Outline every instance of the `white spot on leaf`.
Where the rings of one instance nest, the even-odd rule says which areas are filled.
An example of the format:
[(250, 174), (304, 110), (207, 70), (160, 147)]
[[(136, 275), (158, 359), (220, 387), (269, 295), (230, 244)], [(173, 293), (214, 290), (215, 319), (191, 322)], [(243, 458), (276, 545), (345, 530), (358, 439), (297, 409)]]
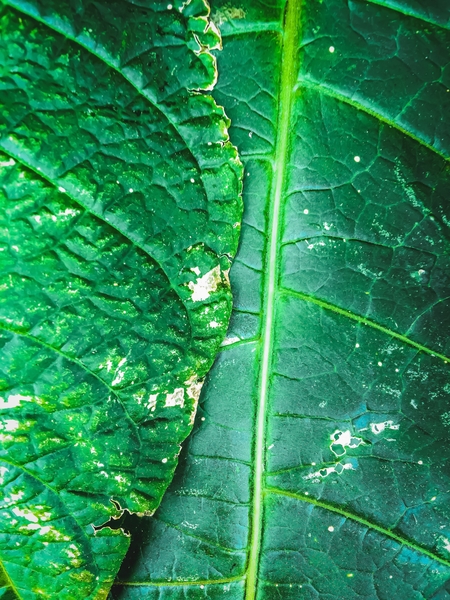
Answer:
[(184, 388), (176, 388), (172, 394), (166, 394), (165, 407), (172, 407), (177, 406), (184, 407)]
[(188, 286), (192, 293), (191, 299), (194, 302), (207, 300), (211, 293), (216, 291), (218, 285), (221, 281), (220, 266), (217, 266), (208, 272), (202, 277), (198, 277), (196, 283), (192, 282), (188, 282)]
[(377, 435), (381, 433), (386, 429), (397, 430), (400, 428), (400, 424), (394, 424), (392, 420), (388, 420), (388, 421), (377, 423), (371, 423), (370, 426), (371, 431), (376, 435)]
[(336, 473), (340, 475), (346, 470), (355, 470), (351, 463), (347, 463), (343, 464), (338, 462), (336, 465), (330, 467), (326, 467), (315, 472), (309, 474), (302, 479), (309, 480), (319, 480), (326, 477), (332, 473)]
[(6, 419), (2, 424), (0, 421), (0, 430), (4, 429), (9, 432), (13, 432), (17, 430), (19, 426), (19, 422), (16, 420), (10, 419)]
[(30, 396), (24, 396), (20, 394), (14, 394), (16, 395), (11, 395), (5, 400), (0, 397), (0, 410), (5, 409), (14, 408), (20, 406), (21, 402), (25, 401), (29, 402), (34, 399)]
[(199, 399), (202, 387), (204, 382), (197, 379), (197, 375), (193, 375), (189, 380), (184, 383), (187, 385), (187, 394), (190, 399), (194, 400), (193, 410), (191, 416), (190, 421), (191, 426), (194, 421), (197, 409)]
[(341, 456), (346, 454), (346, 448), (357, 448), (363, 441), (361, 438), (353, 437), (349, 430), (343, 432), (337, 429), (330, 437), (332, 442), (330, 446), (331, 451), (337, 456)]
[(151, 410), (153, 412), (155, 411), (157, 403), (157, 398), (159, 394), (160, 393), (155, 393), (157, 394), (151, 394), (149, 395), (149, 399), (147, 404), (147, 408)]
[(227, 346), (235, 343), (240, 341), (240, 338), (235, 336), (233, 337), (225, 338), (221, 345), (222, 346)]
[(3, 485), (4, 481), (4, 476), (8, 471), (9, 473), (9, 469), (5, 467), (1, 466), (0, 467), (0, 485)]
[(21, 509), (18, 507), (12, 507), (12, 512), (17, 516), (25, 519), (34, 523), (38, 523), (38, 517), (28, 509)]
[[(120, 366), (121, 367), (126, 363), (127, 359), (128, 358), (122, 358), (119, 362), (114, 374), (115, 375), (114, 379), (111, 384), (111, 386), (115, 386), (122, 382), (123, 379), (125, 374), (125, 370), (120, 370)], [(108, 367), (108, 373), (110, 369)]]

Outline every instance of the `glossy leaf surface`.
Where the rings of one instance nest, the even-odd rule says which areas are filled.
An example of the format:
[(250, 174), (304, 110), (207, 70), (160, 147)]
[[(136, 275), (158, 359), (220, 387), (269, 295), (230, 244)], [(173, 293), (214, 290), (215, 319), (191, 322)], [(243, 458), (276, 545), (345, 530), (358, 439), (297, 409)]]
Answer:
[(224, 51), (220, 54), (217, 99), (232, 120), (231, 136), (245, 162), (243, 236), (231, 274), (236, 306), (226, 344), (204, 388), (195, 432), (185, 448), (179, 471), (160, 508), (144, 530), (141, 524), (132, 525), (142, 540), (132, 548), (113, 589), (113, 600), (240, 599), (444, 600), (450, 573), (449, 391), (450, 191), (449, 153), (450, 149), (450, 13), (447, 3), (419, 1), (312, 0), (273, 2), (246, 2), (213, 2), (213, 14), (224, 35)]
[(1, 392), (0, 397), (1, 476), (0, 511), (0, 598), (10, 600), (105, 598), (130, 542), (122, 530), (94, 529), (124, 511), (152, 515), (172, 477), (182, 442), (191, 429), (201, 385), (226, 331), (232, 303), (227, 274), (240, 230), (240, 168), (235, 149), (229, 144), (224, 113), (203, 90), (213, 88), (216, 76), (215, 60), (209, 50), (219, 45), (219, 37), (208, 21), (208, 8), (203, 0), (165, 4), (158, 1), (62, 2), (7, 0), (0, 3), (0, 200), (1, 204), (0, 285)]

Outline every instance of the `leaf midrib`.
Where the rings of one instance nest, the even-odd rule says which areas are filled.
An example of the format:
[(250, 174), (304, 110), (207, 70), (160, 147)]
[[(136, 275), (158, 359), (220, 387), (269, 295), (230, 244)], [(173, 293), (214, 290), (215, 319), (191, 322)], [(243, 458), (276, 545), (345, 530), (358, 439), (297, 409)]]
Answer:
[(267, 417), (266, 412), (271, 371), (276, 297), (279, 267), (279, 258), (283, 193), (286, 185), (286, 169), (288, 160), (292, 106), (297, 78), (298, 43), (300, 32), (300, 18), (301, 0), (287, 0), (284, 15), (284, 29), (281, 56), (280, 90), (274, 166), (275, 170), (269, 208), (268, 227), (269, 240), (266, 250), (266, 275), (263, 293), (265, 301), (261, 342), (261, 364), (257, 405), (254, 453), (253, 494), (252, 505), (252, 517), (246, 583), (246, 600), (254, 600), (256, 597), (263, 522), (263, 488)]
[[(315, 81), (299, 74), (296, 83), (296, 90), (307, 88), (324, 96), (332, 98), (337, 101), (351, 106), (357, 110), (365, 113), (387, 126), (395, 129), (423, 147), (437, 155), (447, 162), (450, 161), (449, 155), (432, 144), (408, 129), (402, 124), (379, 111), (362, 103), (360, 99), (356, 100), (353, 98), (342, 93), (330, 86), (325, 85), (325, 83)], [(239, 35), (250, 34), (254, 31), (250, 28), (247, 30), (242, 30), (222, 35), (223, 38), (230, 38)], [(263, 32), (277, 34), (281, 34), (278, 29), (270, 26), (263, 30)], [(251, 158), (260, 157), (259, 153), (251, 153), (241, 152), (242, 157)], [(392, 7), (376, 2), (369, 2), (371, 3), (395, 11)], [(415, 15), (407, 15), (413, 17)]]
[[(258, 574), (263, 526), (263, 510), (264, 496), (269, 493), (279, 493), (300, 500), (312, 502), (308, 497), (295, 495), (264, 486), (264, 475), (267, 415), (267, 404), (271, 373), (275, 310), (278, 295), (290, 293), (288, 289), (278, 289), (279, 258), (283, 194), (286, 184), (286, 169), (288, 162), (290, 126), (293, 98), (303, 88), (313, 88), (329, 95), (332, 91), (325, 87), (297, 76), (297, 43), (299, 35), (301, 0), (287, 0), (285, 9), (284, 32), (281, 54), (280, 94), (278, 108), (277, 137), (272, 165), (275, 170), (274, 182), (270, 199), (268, 227), (269, 240), (266, 249), (266, 276), (263, 291), (265, 302), (263, 310), (261, 343), (262, 347), (262, 355), (258, 395), (256, 429), (254, 452), (254, 473), (252, 510), (248, 565), (246, 571), (246, 600), (255, 600), (258, 586)], [(359, 322), (373, 327), (419, 350), (448, 362), (449, 358), (369, 320), (304, 294), (297, 294), (305, 301), (313, 302)], [(446, 161), (450, 158), (436, 148), (395, 122), (347, 97), (338, 95), (334, 91), (333, 95), (337, 100), (348, 103), (401, 132), (423, 146), (439, 155)], [(345, 513), (345, 516), (361, 523), (448, 566), (450, 562), (388, 530), (350, 513)], [(324, 504), (322, 508), (333, 510), (344, 515), (343, 511)]]

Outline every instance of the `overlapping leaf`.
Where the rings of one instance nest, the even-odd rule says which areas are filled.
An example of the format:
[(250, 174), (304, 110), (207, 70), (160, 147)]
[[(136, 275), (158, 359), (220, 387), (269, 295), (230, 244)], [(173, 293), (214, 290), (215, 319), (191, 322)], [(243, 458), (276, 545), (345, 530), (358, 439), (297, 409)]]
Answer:
[(244, 195), (245, 211), (241, 247), (231, 273), (236, 305), (226, 344), (205, 386), (196, 429), (185, 450), (178, 474), (161, 506), (133, 546), (112, 594), (115, 600), (203, 598), (246, 600), (299, 599), (444, 600), (450, 575), (449, 476), (449, 405), (450, 177), (449, 173), (450, 139), (450, 12), (445, 2), (351, 0), (213, 3), (213, 14), (224, 35), (224, 51), (220, 54), (217, 98), (232, 119), (231, 135), (245, 161)]
[(67, 2), (5, 1), (0, 4), (0, 179), (1, 201), (0, 285), (1, 393), (0, 399), (1, 475), (0, 597), (70, 599), (105, 598), (130, 541), (122, 530), (93, 530), (124, 510), (152, 515), (173, 475), (181, 443), (190, 430), (201, 386), (227, 328), (231, 302), (227, 274), (237, 243), (240, 216), (238, 159), (228, 140), (223, 110), (201, 91), (213, 87), (216, 75), (215, 62), (209, 50), (220, 43), (203, 0), (176, 1), (169, 5), (157, 1)]

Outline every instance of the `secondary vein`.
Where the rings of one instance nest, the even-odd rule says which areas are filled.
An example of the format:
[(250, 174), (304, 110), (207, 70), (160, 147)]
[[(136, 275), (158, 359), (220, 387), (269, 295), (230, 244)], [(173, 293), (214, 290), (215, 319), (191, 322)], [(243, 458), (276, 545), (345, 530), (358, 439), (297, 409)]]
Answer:
[(264, 288), (265, 305), (263, 315), (262, 353), (256, 421), (256, 430), (254, 450), (254, 469), (251, 532), (246, 584), (246, 600), (255, 600), (257, 591), (258, 569), (261, 545), (263, 513), (263, 481), (265, 456), (266, 418), (274, 333), (275, 302), (278, 279), (278, 257), (281, 226), (282, 202), (286, 179), (293, 99), (297, 77), (297, 63), (301, 0), (287, 0), (284, 16), (284, 29), (281, 58), (280, 93), (274, 166), (275, 170), (269, 211), (268, 230), (269, 239), (266, 251), (266, 276)]
[(339, 307), (333, 304), (324, 301), (312, 296), (286, 288), (281, 288), (280, 293), (288, 296), (292, 296), (317, 305), (324, 309), (329, 310), (351, 319), (359, 323), (373, 328), (385, 334), (413, 347), (419, 351), (425, 353), (442, 360), (446, 363), (450, 363), (450, 357), (444, 355), (408, 338), (408, 337), (383, 326), (372, 320)]
[(421, 21), (430, 24), (438, 28), (448, 31), (450, 30), (450, 27), (442, 23), (439, 23), (429, 18), (424, 15), (420, 15), (416, 12), (404, 8), (400, 6), (395, 6), (387, 1), (379, 0), (365, 0), (370, 4), (380, 6), (396, 12), (401, 15), (420, 20)]
[[(134, 232), (121, 228), (118, 223), (111, 218), (107, 219), (103, 213), (96, 211), (91, 207), (83, 202), (78, 197), (66, 190), (65, 195), (72, 201), (77, 204), (91, 215), (97, 218), (105, 224), (116, 231), (129, 242), (139, 249), (161, 269), (170, 285), (170, 287), (176, 294), (178, 299), (182, 302), (185, 307), (191, 333), (193, 329), (191, 312), (187, 307), (181, 296), (179, 291), (172, 281), (165, 266), (151, 253), (149, 248), (139, 240)], [(31, 171), (56, 189), (65, 182), (55, 180), (48, 174), (41, 169), (41, 171), (29, 161), (15, 152), (9, 147), (5, 145), (5, 140), (0, 137), (0, 151)]]
[(327, 96), (345, 104), (347, 104), (358, 110), (362, 111), (378, 120), (379, 122), (395, 129), (436, 154), (445, 160), (450, 162), (450, 156), (443, 152), (433, 145), (406, 128), (394, 120), (352, 98), (341, 93), (327, 85), (323, 82), (319, 83), (306, 79), (299, 80), (298, 85), (315, 91), (324, 96)]
[(45, 348), (64, 358), (67, 361), (77, 365), (81, 369), (85, 371), (88, 375), (100, 382), (117, 401), (122, 407), (126, 418), (135, 432), (139, 440), (140, 446), (142, 445), (142, 442), (137, 425), (129, 413), (127, 407), (118, 393), (121, 390), (116, 390), (112, 387), (96, 373), (88, 368), (82, 361), (43, 341), (27, 332), (22, 331), (19, 329), (0, 323), (0, 331), (6, 331), (14, 335), (22, 337), (37, 345)]
[(277, 488), (267, 487), (265, 493), (278, 495), (305, 502), (340, 515), (349, 520), (357, 522), (366, 527), (374, 530), (396, 541), (403, 546), (406, 546), (418, 552), (427, 556), (431, 559), (450, 567), (450, 561), (437, 555), (423, 547), (399, 535), (387, 528), (378, 525), (363, 518), (327, 503), (303, 494), (298, 494), (281, 490)]
[(0, 559), (0, 584), (9, 587), (13, 594), (15, 594), (16, 598), (19, 600), (22, 598), (18, 591), (19, 588), (15, 585), (8, 573), (4, 565), (3, 559)]
[(52, 23), (33, 10), (27, 9), (18, 2), (11, 0), (3, 0), (4, 4), (16, 10), (17, 12), (27, 16), (44, 25), (65, 38), (78, 45), (109, 67), (115, 71), (135, 89), (139, 95), (146, 99), (170, 124), (177, 132), (186, 144), (190, 152), (200, 171), (201, 167), (196, 156), (188, 145), (185, 138), (181, 134), (180, 130), (177, 124), (163, 108), (162, 104), (157, 101), (153, 94), (147, 89), (143, 89), (131, 75), (127, 75), (120, 67), (119, 61), (105, 51), (100, 51), (86, 43), (83, 43), (80, 39), (61, 27), (57, 27), (55, 23)]
[[(92, 562), (96, 568), (96, 572), (101, 573), (94, 553), (92, 547), (92, 539), (88, 536), (87, 529), (84, 525), (81, 524), (74, 512), (63, 498), (57, 489), (53, 487), (47, 482), (25, 466), (11, 461), (4, 457), (1, 457), (0, 461), (13, 467), (20, 470), (31, 478), (38, 482), (46, 489), (56, 496), (67, 510), (67, 513), (79, 529), (81, 537), (86, 538), (89, 549), (88, 550), (92, 557)], [(12, 585), (12, 581), (2, 563), (0, 560), (0, 564)]]
[(37, 345), (47, 349), (62, 357), (69, 362), (75, 364), (106, 387), (109, 393), (114, 396), (119, 403), (121, 400), (117, 393), (120, 390), (116, 390), (112, 387), (96, 373), (88, 368), (84, 363), (77, 358), (66, 353), (60, 349), (34, 336), (28, 332), (22, 330), (5, 324), (0, 322), (0, 331), (5, 331), (17, 336), (22, 337)]
[(137, 582), (116, 581), (113, 586), (145, 587), (176, 587), (199, 586), (215, 585), (224, 584), (242, 581), (244, 577), (241, 575), (228, 578), (222, 578), (214, 580), (201, 580), (191, 581), (187, 580), (183, 581), (165, 581), (163, 582), (159, 581)]

